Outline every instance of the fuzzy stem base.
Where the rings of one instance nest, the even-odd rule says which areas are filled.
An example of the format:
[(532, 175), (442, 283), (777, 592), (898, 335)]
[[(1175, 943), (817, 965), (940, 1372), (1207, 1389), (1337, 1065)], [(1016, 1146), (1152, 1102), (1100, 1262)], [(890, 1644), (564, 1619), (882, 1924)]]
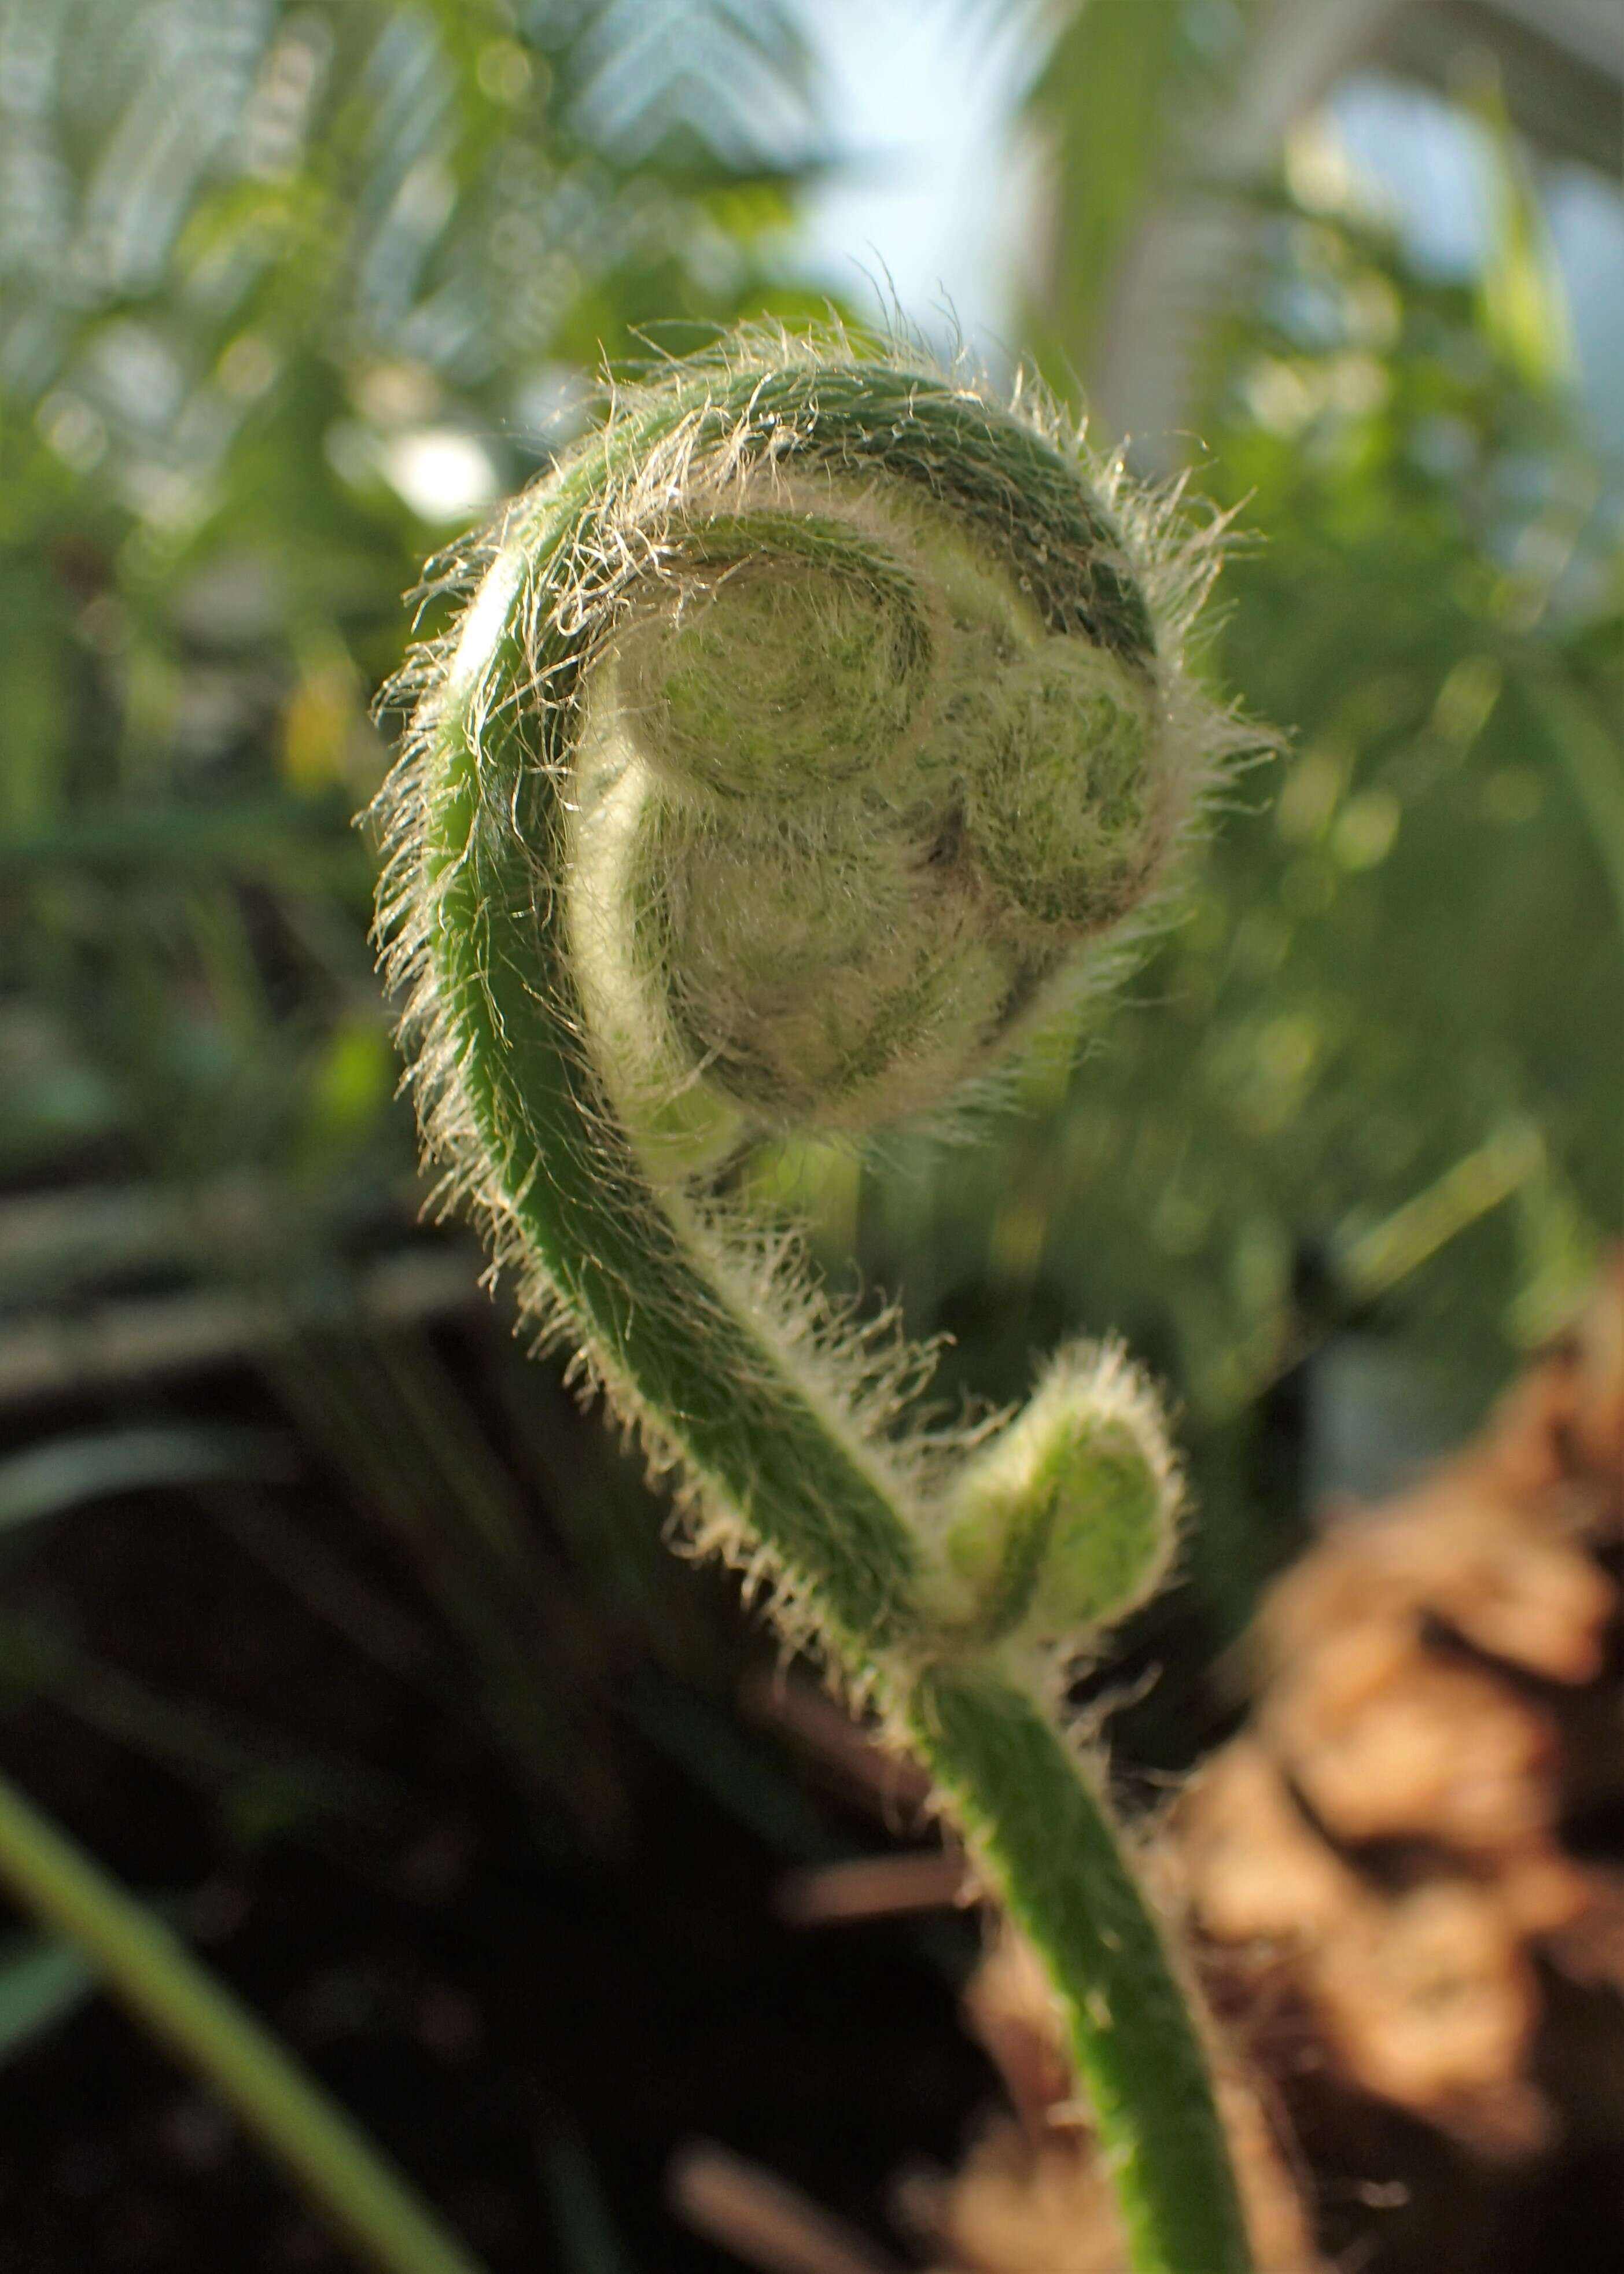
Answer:
[(919, 1679), (907, 1708), (906, 1727), (1016, 1925), (1036, 1948), (1061, 2002), (1069, 2049), (1114, 2180), (1134, 2274), (1246, 2274), (1253, 2263), (1204, 2052), (1158, 1929), (1127, 1864), (1106, 1807), (1034, 1701), (988, 1672), (936, 1668)]
[(248, 2132), (284, 2166), (311, 2202), (381, 2274), (482, 2274), (477, 2262), (461, 2248), (346, 2117), (245, 2008), (193, 1959), (160, 1921), (111, 1881), (7, 1781), (0, 1778), (0, 1882), (50, 1931), (79, 1950), (110, 1991), (208, 2082), (238, 2114)]

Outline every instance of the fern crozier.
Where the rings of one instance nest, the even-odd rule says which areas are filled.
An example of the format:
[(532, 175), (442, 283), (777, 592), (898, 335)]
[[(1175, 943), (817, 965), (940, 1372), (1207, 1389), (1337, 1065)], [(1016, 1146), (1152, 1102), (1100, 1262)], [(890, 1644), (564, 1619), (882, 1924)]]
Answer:
[[(389, 856), (378, 915), (427, 1148), (517, 1276), (522, 1306), (572, 1348), (675, 1482), (696, 1540), (770, 1585), (778, 1621), (923, 1750), (1009, 1905), (1048, 1959), (1098, 2119), (1113, 2146), (1136, 2270), (1236, 2274), (1246, 2254), (1199, 2051), (1096, 1795), (1053, 1724), (1050, 1666), (1158, 1584), (1172, 1547), (1178, 1487), (1148, 1389), (1114, 1354), (1061, 1357), (1025, 1412), (994, 1433), (934, 1433), (908, 1417), (929, 1361), (888, 1330), (847, 1326), (788, 1241), (738, 1217), (716, 1173), (753, 1133), (800, 1127), (860, 1133), (948, 1101), (1069, 998), (1108, 975), (1158, 900), (1174, 849), (1240, 734), (1186, 676), (1180, 647), (1215, 556), (1098, 464), (1055, 416), (833, 334), (805, 342), (757, 331), (615, 395), (604, 425), (556, 464), (442, 580), (467, 597), (455, 632), (419, 651), (401, 684), (412, 709), (404, 755), (379, 802)], [(1096, 1900), (1137, 1925), (1102, 1939), (1077, 1907)], [(1032, 1839), (1045, 1817), (1072, 1828), (1047, 1862)], [(1091, 1894), (1067, 1879), (1065, 1841)]]

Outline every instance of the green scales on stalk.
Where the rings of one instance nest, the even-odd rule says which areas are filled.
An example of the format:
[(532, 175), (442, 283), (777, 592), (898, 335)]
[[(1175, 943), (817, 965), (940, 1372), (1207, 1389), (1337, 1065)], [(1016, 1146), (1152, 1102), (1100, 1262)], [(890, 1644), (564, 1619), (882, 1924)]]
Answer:
[(1182, 674), (1177, 651), (1215, 559), (1086, 457), (1056, 418), (841, 337), (746, 333), (615, 397), (607, 421), (514, 504), (452, 580), (466, 596), (457, 626), (412, 664), (407, 748), (380, 802), (389, 855), (379, 917), (427, 1143), (549, 1332), (568, 1342), (673, 1480), (696, 1539), (770, 1584), (775, 1615), (925, 1758), (992, 1885), (1046, 1963), (1116, 2182), (1133, 2266), (1144, 2274), (1235, 2274), (1248, 2251), (1196, 2028), (1087, 1763), (1060, 1727), (1060, 1667), (1166, 1577), (1181, 1490), (1152, 1392), (1114, 1351), (1061, 1352), (1022, 1414), (970, 1433), (908, 1427), (905, 1408), (926, 1368), (918, 1350), (842, 1323), (797, 1252), (721, 1199), (714, 1172), (752, 1134), (800, 1127), (857, 1133), (938, 1105), (1114, 966), (1237, 731)]

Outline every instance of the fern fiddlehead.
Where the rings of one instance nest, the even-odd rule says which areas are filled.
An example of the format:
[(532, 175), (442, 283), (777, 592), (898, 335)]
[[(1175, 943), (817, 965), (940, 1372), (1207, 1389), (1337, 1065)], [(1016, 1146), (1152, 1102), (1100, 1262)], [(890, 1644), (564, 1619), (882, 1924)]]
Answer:
[(1160, 1583), (1171, 1552), (1178, 1486), (1149, 1394), (1116, 1353), (1062, 1352), (1023, 1414), (969, 1443), (898, 1426), (919, 1354), (841, 1329), (804, 1269), (718, 1199), (715, 1171), (752, 1132), (801, 1127), (859, 1131), (934, 1104), (996, 1058), (1098, 968), (1155, 887), (1225, 727), (1177, 670), (1176, 641), (1202, 571), (1124, 520), (1054, 425), (880, 351), (746, 334), (616, 400), (607, 423), (513, 506), (462, 580), (469, 595), (454, 633), (417, 658), (406, 749), (380, 803), (389, 856), (379, 910), (427, 1147), (517, 1276), (525, 1306), (563, 1336), (675, 1480), (699, 1540), (771, 1581), (776, 1613), (923, 1753), (993, 1882), (1046, 1962), (1116, 2180), (1133, 2265), (1143, 2274), (1229, 2274), (1248, 2263), (1241, 2218), (1194, 2026), (1103, 1802), (1052, 1711), (1054, 1660)]

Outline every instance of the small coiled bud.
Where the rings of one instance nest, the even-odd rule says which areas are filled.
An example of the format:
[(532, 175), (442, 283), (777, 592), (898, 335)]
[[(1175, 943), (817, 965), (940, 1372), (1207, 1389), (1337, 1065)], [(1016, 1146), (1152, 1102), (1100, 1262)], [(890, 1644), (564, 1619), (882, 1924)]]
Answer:
[(1159, 1590), (1175, 1552), (1182, 1487), (1154, 1391), (1117, 1346), (1065, 1348), (1050, 1361), (1028, 1404), (964, 1465), (952, 1496), (941, 1540), (951, 1615), (983, 1643), (1077, 1651), (1103, 1627), (1118, 1621)]

